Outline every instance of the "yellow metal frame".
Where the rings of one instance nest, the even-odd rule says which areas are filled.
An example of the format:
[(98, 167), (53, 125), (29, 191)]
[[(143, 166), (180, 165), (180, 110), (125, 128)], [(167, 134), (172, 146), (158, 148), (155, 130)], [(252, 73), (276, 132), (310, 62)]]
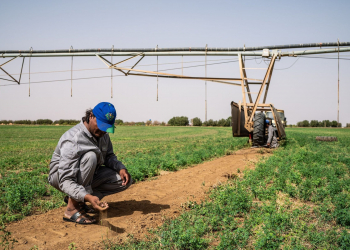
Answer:
[[(278, 54), (273, 54), (271, 58), (263, 80), (259, 79), (249, 78), (247, 76), (245, 65), (241, 54), (238, 54), (238, 58), (240, 70), (240, 78), (229, 78), (207, 77), (197, 77), (172, 74), (156, 71), (150, 71), (135, 69), (138, 63), (145, 57), (145, 53), (139, 53), (117, 63), (113, 64), (99, 54), (95, 54), (108, 68), (115, 69), (121, 72), (126, 76), (131, 75), (135, 76), (158, 77), (166, 78), (185, 79), (203, 80), (233, 85), (241, 87), (243, 100), (239, 104), (239, 112), (241, 112), (241, 107), (243, 107), (245, 122), (244, 126), (249, 132), (253, 132), (254, 121), (253, 120), (255, 112), (260, 111), (262, 112), (267, 111), (272, 111), (276, 122), (276, 125), (280, 135), (285, 135), (284, 128), (280, 128), (281, 122), (277, 122), (280, 118), (272, 104), (265, 104), (269, 88), (273, 70)], [(257, 98), (253, 102), (252, 93), (249, 86), (251, 84), (261, 84), (260, 89), (257, 93)], [(126, 68), (118, 65), (136, 57), (142, 57), (130, 68)], [(239, 122), (238, 131), (238, 135), (240, 135), (240, 120)], [(262, 103), (260, 103), (264, 90), (265, 91)], [(247, 96), (249, 100), (247, 103)], [(129, 73), (131, 72), (137, 72), (135, 73)]]

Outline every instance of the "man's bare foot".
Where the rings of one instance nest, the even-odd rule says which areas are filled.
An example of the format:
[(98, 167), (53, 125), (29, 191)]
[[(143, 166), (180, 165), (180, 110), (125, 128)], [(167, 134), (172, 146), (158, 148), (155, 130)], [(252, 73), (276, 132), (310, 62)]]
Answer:
[[(96, 210), (89, 206), (84, 202), (79, 202), (80, 208), (81, 209), (79, 210), (84, 209), (85, 212), (88, 213), (96, 213)], [(67, 205), (68, 203), (69, 197), (67, 196), (64, 197), (64, 201)]]
[[(75, 222), (79, 223), (80, 222), (84, 222), (84, 224), (89, 224), (97, 222), (95, 218), (88, 215), (81, 209), (81, 204), (78, 202), (70, 198), (69, 198), (67, 207), (65, 212), (64, 215), (65, 218), (70, 219), (72, 218), (74, 221)], [(78, 212), (80, 213), (78, 217), (77, 218), (73, 218), (71, 217), (77, 213)]]

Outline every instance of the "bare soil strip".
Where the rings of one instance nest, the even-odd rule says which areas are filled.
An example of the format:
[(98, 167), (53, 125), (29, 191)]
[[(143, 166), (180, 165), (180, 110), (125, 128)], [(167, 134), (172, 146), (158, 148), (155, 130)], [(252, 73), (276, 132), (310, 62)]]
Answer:
[(21, 221), (10, 224), (7, 228), (18, 241), (15, 245), (15, 249), (29, 249), (35, 245), (42, 249), (67, 249), (68, 245), (73, 242), (78, 249), (97, 249), (102, 239), (109, 238), (121, 242), (125, 240), (130, 233), (136, 238), (143, 238), (147, 233), (148, 229), (157, 227), (163, 223), (165, 218), (172, 218), (178, 216), (188, 201), (200, 201), (205, 199), (207, 191), (212, 187), (224, 182), (233, 175), (241, 176), (243, 170), (254, 168), (255, 164), (261, 156), (269, 156), (270, 151), (266, 149), (256, 149), (250, 148), (240, 150), (230, 155), (220, 158), (192, 167), (175, 172), (164, 172), (159, 176), (149, 180), (132, 185), (129, 189), (121, 193), (109, 196), (104, 198), (109, 204), (107, 219), (103, 220), (101, 225), (80, 225), (62, 221), (65, 208), (56, 209), (44, 214), (31, 216)]

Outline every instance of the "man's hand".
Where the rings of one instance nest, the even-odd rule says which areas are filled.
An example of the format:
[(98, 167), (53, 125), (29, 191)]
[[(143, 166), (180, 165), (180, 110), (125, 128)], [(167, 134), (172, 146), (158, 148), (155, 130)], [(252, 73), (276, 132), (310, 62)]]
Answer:
[(121, 169), (119, 173), (120, 176), (122, 181), (122, 186), (126, 186), (128, 184), (129, 180), (129, 174), (126, 169)]
[(99, 210), (97, 211), (102, 211), (107, 209), (109, 207), (107, 203), (108, 202), (101, 202), (97, 196), (92, 196), (94, 195), (87, 194), (84, 198), (84, 200), (90, 202), (94, 209)]
[(270, 143), (267, 143), (267, 146), (270, 147)]

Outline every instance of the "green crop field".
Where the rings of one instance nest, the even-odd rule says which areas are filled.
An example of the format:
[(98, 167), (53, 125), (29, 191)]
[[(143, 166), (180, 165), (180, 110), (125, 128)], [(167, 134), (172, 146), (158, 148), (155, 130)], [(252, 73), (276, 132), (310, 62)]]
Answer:
[[(287, 128), (288, 139), (271, 156), (260, 161), (254, 170), (248, 170), (242, 178), (234, 178), (227, 183), (211, 190), (206, 201), (200, 204), (189, 202), (181, 215), (176, 220), (168, 220), (160, 227), (152, 231), (147, 241), (139, 241), (130, 236), (129, 241), (123, 244), (116, 244), (108, 240), (103, 241), (106, 249), (207, 249), (350, 249), (350, 159), (350, 129), (304, 128)], [(0, 144), (1, 222), (9, 222), (37, 212), (43, 212), (62, 205), (62, 194), (49, 186), (47, 182), (48, 167), (52, 153), (60, 136), (71, 127), (65, 126), (0, 126)], [(156, 175), (161, 169), (174, 170), (227, 154), (246, 145), (246, 138), (231, 138), (231, 128), (153, 127), (117, 127), (117, 133), (111, 136), (115, 152), (128, 168), (136, 181)], [(322, 142), (314, 140), (316, 136), (338, 136), (338, 142)]]
[[(236, 178), (221, 186), (214, 188), (210, 191), (208, 200), (200, 204), (189, 203), (187, 208), (176, 220), (168, 220), (159, 228), (153, 231), (148, 241), (138, 241), (131, 236), (128, 242), (122, 245), (106, 240), (104, 241), (106, 249), (250, 249), (350, 249), (350, 130), (344, 129), (335, 129), (287, 128), (288, 138), (282, 147), (276, 150), (272, 156), (259, 162), (254, 170), (247, 171), (242, 179)], [(315, 136), (338, 136), (339, 142), (320, 142), (315, 140)]]
[[(53, 152), (61, 135), (71, 127), (69, 126), (0, 126), (0, 179), (1, 195), (0, 206), (1, 214), (0, 223), (14, 221), (34, 213), (40, 213), (63, 205), (63, 194), (48, 185), (47, 180), (50, 160)], [(227, 154), (234, 150), (244, 147), (246, 138), (232, 138), (230, 128), (213, 128), (171, 127), (119, 126), (111, 137), (114, 149), (119, 159), (126, 165), (134, 180), (138, 181), (157, 175), (160, 170), (174, 170)]]

